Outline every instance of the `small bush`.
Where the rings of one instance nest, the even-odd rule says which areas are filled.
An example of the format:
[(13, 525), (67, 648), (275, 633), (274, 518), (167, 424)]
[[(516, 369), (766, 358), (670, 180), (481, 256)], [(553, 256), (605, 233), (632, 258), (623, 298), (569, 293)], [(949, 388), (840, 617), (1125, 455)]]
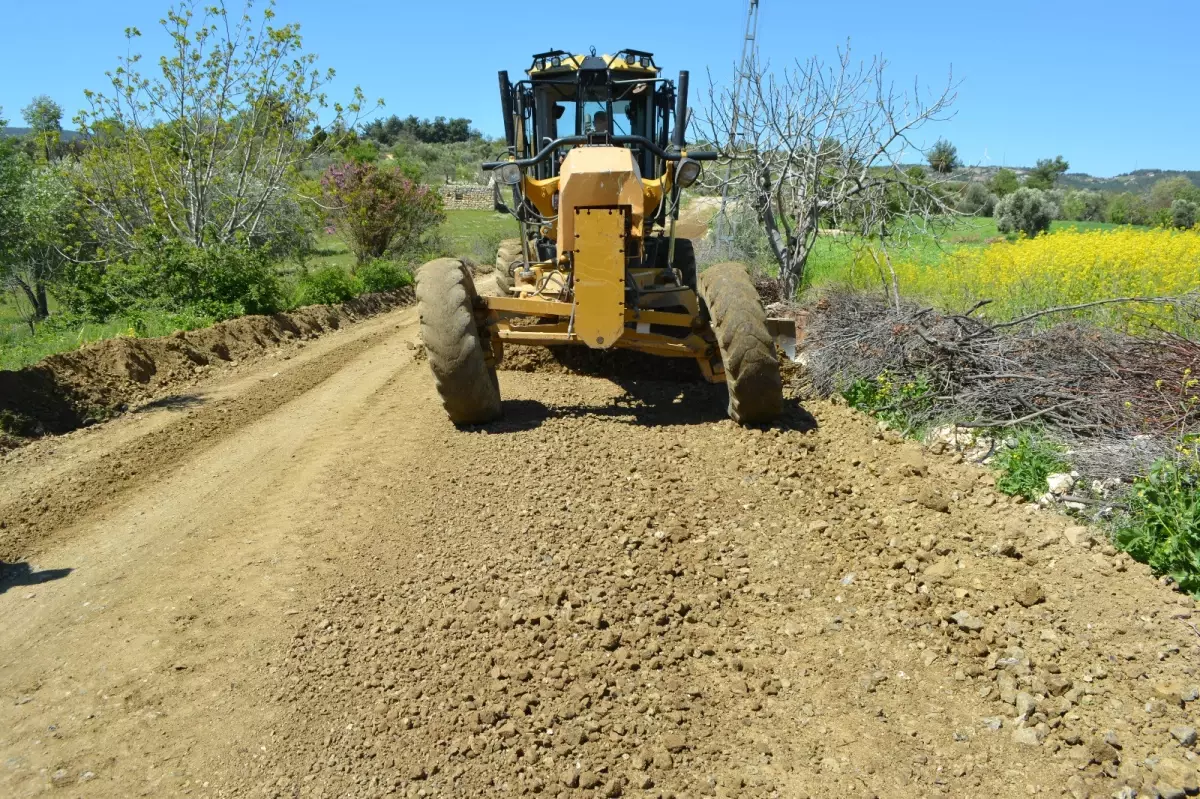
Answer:
[(1070, 466), (1064, 458), (1060, 447), (1034, 431), (1024, 431), (1018, 434), (1013, 445), (1005, 448), (995, 457), (995, 465), (1001, 472), (996, 483), (997, 488), (1004, 493), (1011, 495), (1020, 495), (1031, 502), (1046, 493), (1048, 475), (1070, 470)]
[(1118, 524), (1115, 536), (1116, 543), (1138, 561), (1149, 564), (1156, 574), (1172, 576), (1181, 589), (1200, 598), (1200, 463), (1193, 460), (1182, 462), (1162, 461), (1155, 465), (1148, 475), (1137, 480), (1128, 496), (1128, 513)]
[(893, 375), (885, 372), (872, 379), (859, 379), (842, 393), (850, 406), (867, 413), (907, 433), (913, 432), (910, 417), (917, 412), (927, 410), (931, 405), (930, 387), (927, 379), (921, 375), (908, 382), (897, 384)]
[(1181, 229), (1190, 229), (1196, 226), (1197, 218), (1197, 213), (1198, 207), (1196, 203), (1182, 199), (1178, 199), (1173, 202), (1170, 208), (1171, 216), (1171, 223), (1173, 227)]
[(1021, 232), (1030, 237), (1048, 231), (1056, 210), (1053, 204), (1042, 190), (1022, 188), (1004, 197), (996, 204), (994, 213), (998, 230), (1003, 233)]
[(361, 266), (355, 271), (355, 276), (361, 285), (363, 291), (371, 293), (391, 291), (406, 286), (412, 285), (414, 281), (412, 273), (406, 268), (394, 262), (383, 260), (375, 260)]
[(430, 188), (416, 183), (395, 168), (382, 168), (370, 163), (352, 163), (330, 166), (321, 178), (322, 203), (329, 208), (331, 221), (360, 264), (383, 257), (388, 252), (408, 253), (419, 249), (424, 235), (446, 219), (440, 196)]
[(328, 266), (313, 271), (301, 277), (297, 284), (295, 296), (295, 305), (300, 306), (324, 304), (329, 305), (338, 304), (352, 299), (362, 292), (362, 284), (344, 270), (334, 266)]
[(1065, 195), (1062, 207), (1062, 216), (1066, 219), (1076, 221), (1104, 221), (1106, 214), (1106, 201), (1104, 195), (1095, 191), (1081, 190), (1069, 192)]
[(988, 190), (983, 184), (973, 182), (968, 185), (959, 203), (957, 210), (962, 213), (982, 217), (989, 217), (993, 215), (998, 198)]

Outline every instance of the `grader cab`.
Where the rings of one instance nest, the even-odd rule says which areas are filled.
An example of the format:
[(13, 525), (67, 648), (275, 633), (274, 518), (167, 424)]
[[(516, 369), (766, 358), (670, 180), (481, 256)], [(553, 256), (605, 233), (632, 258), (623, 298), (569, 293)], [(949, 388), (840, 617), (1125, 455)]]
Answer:
[(523, 345), (630, 349), (658, 356), (695, 359), (704, 378), (728, 385), (730, 417), (742, 424), (770, 422), (782, 412), (782, 390), (775, 344), (747, 268), (737, 263), (716, 264), (698, 275), (692, 241), (674, 235), (682, 190), (694, 184), (715, 153), (686, 150), (688, 72), (680, 72), (677, 83), (662, 77), (651, 53), (626, 49), (614, 55), (576, 55), (556, 50), (535, 55), (524, 79), (512, 84), (506, 71), (498, 73), (508, 157), (482, 166), (496, 175), (496, 209), (513, 215), (519, 227), (519, 238), (500, 249), (497, 278), (501, 296), (479, 296), (467, 265), (453, 258), (424, 264), (416, 280), (422, 336), (443, 406), (456, 424), (479, 424), (499, 417), (502, 409), (496, 370), (506, 346)]

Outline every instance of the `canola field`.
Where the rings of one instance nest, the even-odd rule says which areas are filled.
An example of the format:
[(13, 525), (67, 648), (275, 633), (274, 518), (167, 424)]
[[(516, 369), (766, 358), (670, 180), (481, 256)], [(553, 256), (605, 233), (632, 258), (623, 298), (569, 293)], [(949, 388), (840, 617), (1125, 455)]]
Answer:
[[(902, 296), (918, 297), (949, 310), (965, 310), (983, 298), (993, 300), (985, 311), (990, 318), (1011, 318), (1049, 307), (1081, 304), (1117, 297), (1164, 297), (1200, 292), (1200, 230), (1135, 229), (1087, 230), (1068, 228), (1031, 238), (996, 241), (981, 247), (966, 246), (940, 253), (941, 257), (893, 258)], [(1078, 313), (1094, 321), (1118, 327), (1157, 323), (1182, 332), (1195, 330), (1197, 320), (1181, 316), (1178, 308), (1136, 304), (1128, 306), (1107, 306)], [(860, 254), (848, 277), (860, 288), (879, 287), (879, 272), (869, 256)]]

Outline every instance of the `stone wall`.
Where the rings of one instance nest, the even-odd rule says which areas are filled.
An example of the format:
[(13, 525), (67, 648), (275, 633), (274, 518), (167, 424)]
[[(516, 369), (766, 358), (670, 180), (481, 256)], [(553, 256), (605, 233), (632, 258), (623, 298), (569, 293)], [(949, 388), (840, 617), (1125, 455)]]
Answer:
[(439, 190), (445, 210), (491, 210), (493, 206), (494, 192), (490, 186), (483, 186), (476, 184), (465, 184), (451, 183), (442, 185)]

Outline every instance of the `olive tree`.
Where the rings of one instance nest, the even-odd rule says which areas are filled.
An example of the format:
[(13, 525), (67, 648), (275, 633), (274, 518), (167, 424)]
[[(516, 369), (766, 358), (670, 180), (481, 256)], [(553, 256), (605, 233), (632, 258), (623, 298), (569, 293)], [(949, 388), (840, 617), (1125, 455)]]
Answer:
[[(782, 296), (793, 297), (802, 284), (807, 260), (824, 227), (856, 232), (878, 244), (934, 226), (954, 213), (942, 178), (903, 168), (904, 160), (920, 150), (912, 143), (928, 123), (947, 119), (956, 96), (952, 76), (943, 89), (929, 96), (917, 89), (898, 91), (886, 74), (887, 63), (879, 56), (866, 63), (853, 61), (848, 46), (829, 64), (815, 57), (776, 72), (769, 65), (751, 62), (741, 76), (743, 89), (710, 87), (705, 138), (722, 144), (723, 165), (709, 179), (741, 205), (753, 210), (766, 234), (769, 249), (778, 265)], [(886, 246), (869, 248), (870, 254), (890, 264)], [(890, 289), (897, 290), (893, 272)]]
[[(84, 196), (99, 235), (110, 252), (120, 255), (145, 246), (147, 232), (173, 237), (200, 248), (239, 242), (265, 244), (298, 218), (293, 178), (306, 160), (337, 144), (328, 137), (314, 146), (309, 135), (323, 109), (331, 108), (333, 118), (324, 128), (351, 130), (362, 108), (363, 94), (356, 86), (350, 104), (329, 103), (324, 89), (335, 72), (316, 68), (317, 55), (304, 52), (298, 24), (275, 25), (273, 1), (255, 19), (248, 1), (239, 14), (220, 1), (199, 11), (185, 2), (171, 8), (161, 22), (171, 46), (144, 75), (141, 54), (118, 58), (118, 68), (106, 73), (112, 88), (106, 93), (85, 91), (89, 107), (75, 120), (94, 143), (83, 160)], [(131, 53), (141, 31), (126, 28)]]

